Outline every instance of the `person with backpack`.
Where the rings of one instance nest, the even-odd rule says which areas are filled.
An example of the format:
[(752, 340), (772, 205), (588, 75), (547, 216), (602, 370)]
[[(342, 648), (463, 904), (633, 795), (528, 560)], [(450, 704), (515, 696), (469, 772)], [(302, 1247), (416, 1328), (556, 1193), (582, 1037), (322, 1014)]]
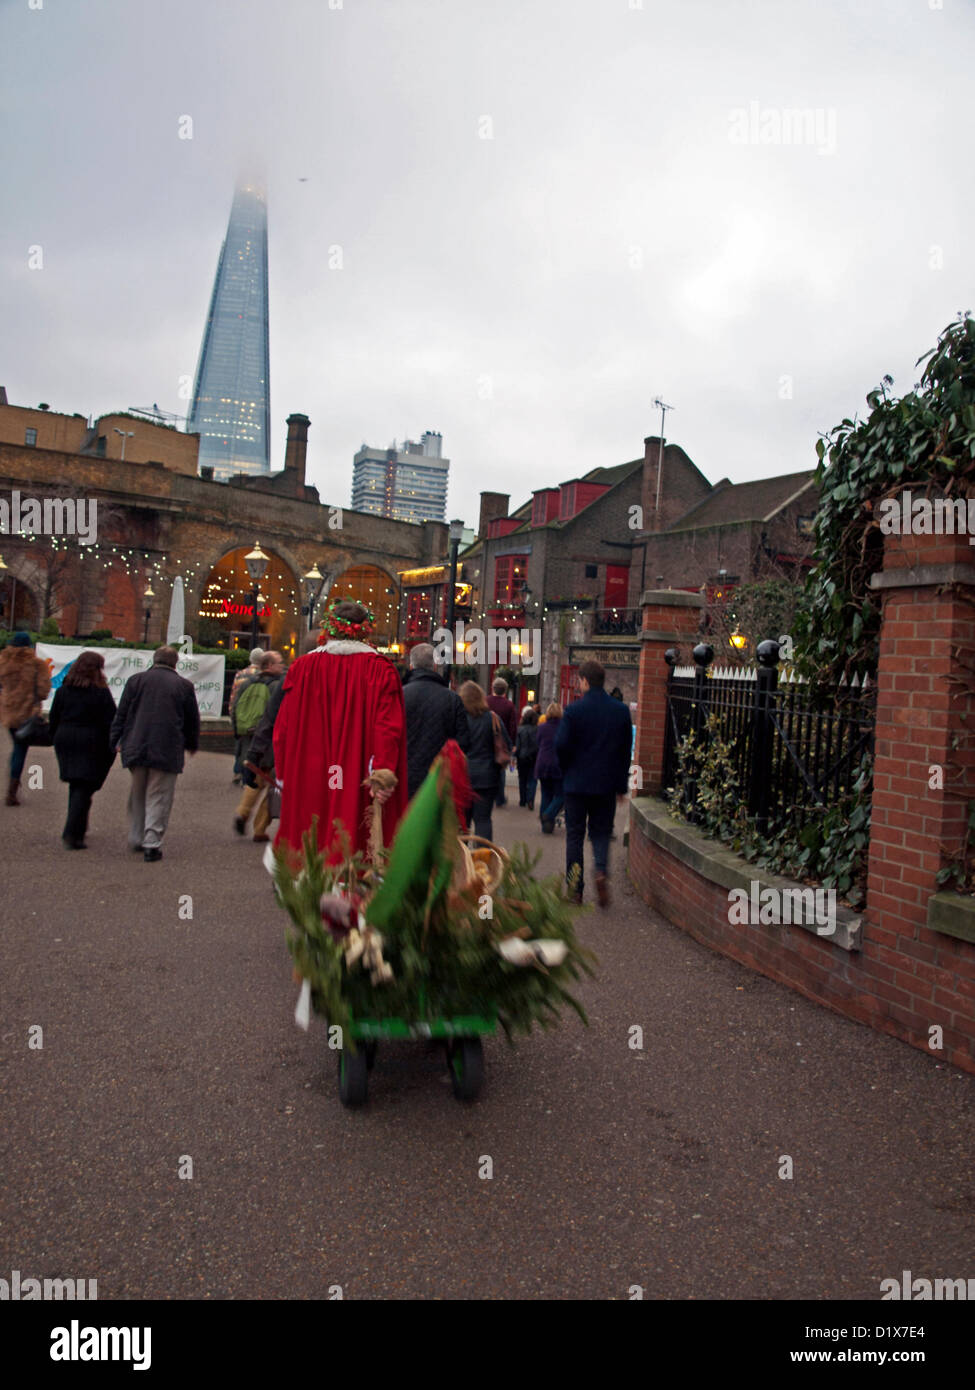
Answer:
[(539, 731), (537, 727), (537, 715), (533, 706), (527, 706), (523, 712), (521, 722), (518, 728), (515, 749), (519, 780), (519, 805), (533, 810), (537, 782), (534, 775), (535, 764), (538, 751)]
[[(244, 686), (260, 673), (266, 656), (266, 650), (261, 647), (255, 647), (250, 651), (248, 666), (237, 671), (232, 684), (228, 707), (228, 716), (232, 722), (236, 700)], [(243, 781), (243, 767), (241, 757), (241, 742), (238, 737), (235, 744), (232, 784), (241, 785)]]
[[(234, 829), (240, 836), (245, 833), (248, 820), (255, 809), (263, 791), (254, 774), (246, 765), (250, 761), (251, 741), (266, 711), (272, 694), (272, 689), (284, 678), (284, 664), (282, 655), (276, 651), (266, 652), (259, 673), (243, 684), (235, 701), (232, 716), (235, 733), (240, 741), (240, 761), (244, 771), (244, 785), (241, 799), (235, 812)], [(261, 837), (267, 825), (262, 825), (260, 832)], [(258, 834), (257, 823), (255, 819), (255, 838)]]

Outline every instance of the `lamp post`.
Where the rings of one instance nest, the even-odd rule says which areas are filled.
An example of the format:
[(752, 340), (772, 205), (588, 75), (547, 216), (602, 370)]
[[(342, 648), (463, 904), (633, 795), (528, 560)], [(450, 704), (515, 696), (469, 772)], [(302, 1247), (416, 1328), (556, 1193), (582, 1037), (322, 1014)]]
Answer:
[(124, 431), (116, 427), (113, 427), (115, 433), (121, 436), (122, 441), (121, 452), (121, 461), (124, 461), (125, 457), (125, 444), (126, 438), (130, 438), (134, 437), (134, 431)]
[(143, 639), (144, 644), (148, 641), (148, 629), (151, 613), (151, 605), (155, 595), (152, 589), (150, 579), (147, 583), (144, 593), (145, 609), (144, 632)]
[(450, 560), (449, 571), (449, 584), (447, 598), (446, 627), (451, 636), (451, 641), (453, 644), (454, 630), (455, 593), (458, 557), (458, 550), (464, 527), (463, 520), (452, 520), (449, 524)]
[(259, 542), (255, 542), (255, 548), (244, 557), (246, 566), (250, 577), (253, 583), (252, 602), (251, 644), (252, 648), (257, 646), (258, 626), (258, 602), (260, 595), (260, 584), (270, 559), (262, 550)]
[(306, 602), (305, 612), (307, 613), (308, 625), (308, 630), (312, 632), (314, 624), (314, 614), (323, 589), (327, 581), (327, 576), (322, 574), (316, 562), (311, 569), (302, 577), (302, 581), (305, 586)]

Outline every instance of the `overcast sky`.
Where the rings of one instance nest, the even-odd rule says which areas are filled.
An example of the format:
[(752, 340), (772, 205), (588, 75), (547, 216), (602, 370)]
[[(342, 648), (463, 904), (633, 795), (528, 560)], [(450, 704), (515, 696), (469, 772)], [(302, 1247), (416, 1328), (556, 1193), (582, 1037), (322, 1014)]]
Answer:
[[(288, 413), (310, 416), (309, 477), (330, 504), (349, 504), (353, 452), (439, 429), (452, 462), (448, 512), (474, 522), (481, 489), (509, 491), (516, 506), (535, 488), (637, 457), (659, 425), (654, 396), (676, 407), (665, 428), (710, 479), (745, 480), (814, 467), (816, 435), (857, 410), (886, 371), (900, 393), (915, 382), (914, 362), (960, 309), (975, 308), (971, 254), (975, 214), (970, 101), (975, 5), (964, 0), (762, 0), (438, 0), (251, 0), (0, 0), (2, 346), (0, 376), (12, 403), (91, 413), (152, 404), (186, 415), (179, 382), (193, 374), (237, 172), (263, 168), (268, 186), (272, 467), (282, 467)], [(784, 143), (780, 116), (787, 109), (814, 112), (800, 143)], [(29, 246), (43, 247), (43, 270), (28, 269)], [(183, 116), (192, 117), (192, 139), (178, 138)], [(342, 267), (329, 268), (329, 247), (340, 247)]]

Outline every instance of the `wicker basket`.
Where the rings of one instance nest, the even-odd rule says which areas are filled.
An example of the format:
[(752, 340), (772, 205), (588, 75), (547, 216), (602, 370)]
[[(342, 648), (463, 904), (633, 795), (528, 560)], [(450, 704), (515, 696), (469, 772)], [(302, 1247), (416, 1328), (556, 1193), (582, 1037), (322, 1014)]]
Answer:
[(476, 886), (484, 893), (494, 893), (500, 887), (508, 860), (508, 854), (504, 849), (483, 837), (471, 833), (457, 837), (462, 852), (454, 874), (454, 886), (461, 889)]

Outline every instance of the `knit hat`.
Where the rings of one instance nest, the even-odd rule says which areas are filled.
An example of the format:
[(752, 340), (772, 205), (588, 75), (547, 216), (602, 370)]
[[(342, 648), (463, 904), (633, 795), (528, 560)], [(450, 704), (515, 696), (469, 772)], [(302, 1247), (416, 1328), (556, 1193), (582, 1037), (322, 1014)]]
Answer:
[(22, 631), (18, 631), (13, 636), (11, 645), (15, 647), (29, 647), (32, 645), (29, 633)]

